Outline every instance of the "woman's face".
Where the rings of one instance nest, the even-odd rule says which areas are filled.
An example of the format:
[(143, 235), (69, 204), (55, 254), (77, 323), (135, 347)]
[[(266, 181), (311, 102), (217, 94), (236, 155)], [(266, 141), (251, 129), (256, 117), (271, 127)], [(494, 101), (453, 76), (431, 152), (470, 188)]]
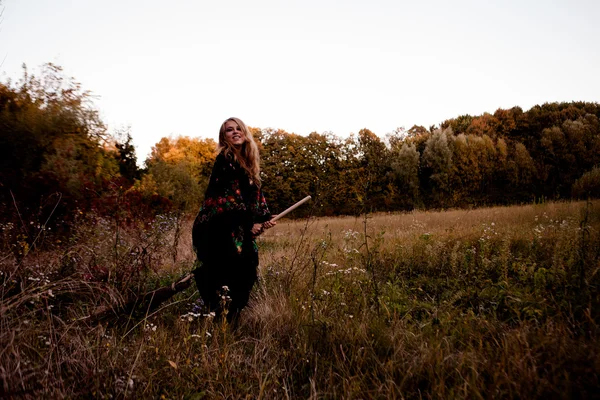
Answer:
[(230, 120), (225, 123), (225, 140), (232, 145), (237, 147), (242, 145), (245, 141), (245, 137), (244, 133), (240, 127), (235, 121)]

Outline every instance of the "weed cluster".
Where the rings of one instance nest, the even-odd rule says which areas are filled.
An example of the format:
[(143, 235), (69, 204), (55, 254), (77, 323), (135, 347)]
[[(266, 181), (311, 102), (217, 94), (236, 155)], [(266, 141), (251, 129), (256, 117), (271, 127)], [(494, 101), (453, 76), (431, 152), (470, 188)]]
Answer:
[[(104, 220), (82, 221), (68, 243), (59, 244), (51, 251), (34, 251), (19, 259), (7, 242), (2, 246), (0, 317), (0, 396), (10, 397), (268, 398), (593, 398), (600, 384), (600, 348), (598, 340), (600, 316), (600, 215), (597, 203), (548, 203), (540, 205), (458, 211), (379, 214), (361, 218), (346, 217), (283, 222), (260, 238), (261, 278), (236, 331), (204, 310), (193, 287), (159, 310), (118, 316), (98, 324), (85, 317), (98, 306), (120, 304), (130, 297), (168, 282), (193, 266), (189, 228), (176, 227), (162, 216), (144, 228), (126, 229)], [(175, 230), (188, 233), (173, 241)]]

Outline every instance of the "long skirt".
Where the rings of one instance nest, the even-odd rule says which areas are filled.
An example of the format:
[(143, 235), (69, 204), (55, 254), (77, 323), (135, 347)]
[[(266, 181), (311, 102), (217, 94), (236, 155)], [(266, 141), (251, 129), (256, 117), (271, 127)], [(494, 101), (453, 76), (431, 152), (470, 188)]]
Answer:
[(219, 317), (227, 310), (227, 320), (230, 322), (237, 318), (240, 312), (248, 303), (249, 297), (253, 287), (257, 280), (257, 264), (247, 259), (245, 260), (241, 257), (228, 257), (228, 259), (223, 259), (216, 261), (206, 262), (197, 269), (193, 271), (198, 289), (205, 305), (210, 311), (214, 311)]

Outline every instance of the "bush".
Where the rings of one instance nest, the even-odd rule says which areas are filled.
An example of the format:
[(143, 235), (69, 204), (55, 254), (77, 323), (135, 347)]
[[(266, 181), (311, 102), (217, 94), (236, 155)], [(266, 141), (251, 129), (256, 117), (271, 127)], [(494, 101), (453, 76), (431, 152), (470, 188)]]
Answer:
[(600, 198), (600, 167), (594, 167), (593, 169), (585, 173), (573, 184), (572, 189), (572, 196), (577, 199), (596, 198)]

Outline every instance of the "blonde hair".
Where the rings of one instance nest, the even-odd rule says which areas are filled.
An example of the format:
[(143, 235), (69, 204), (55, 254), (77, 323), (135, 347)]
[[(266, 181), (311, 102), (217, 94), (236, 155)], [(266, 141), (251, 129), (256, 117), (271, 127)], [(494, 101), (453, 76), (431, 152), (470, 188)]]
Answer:
[[(260, 156), (258, 148), (250, 131), (242, 120), (238, 118), (232, 117), (224, 121), (220, 127), (219, 136), (218, 152), (222, 153), (226, 156), (233, 157), (242, 167), (246, 172), (252, 181), (259, 187), (261, 182), (260, 177)], [(226, 140), (225, 130), (225, 126), (228, 121), (233, 121), (239, 126), (244, 134), (245, 140), (240, 149), (238, 149)]]

